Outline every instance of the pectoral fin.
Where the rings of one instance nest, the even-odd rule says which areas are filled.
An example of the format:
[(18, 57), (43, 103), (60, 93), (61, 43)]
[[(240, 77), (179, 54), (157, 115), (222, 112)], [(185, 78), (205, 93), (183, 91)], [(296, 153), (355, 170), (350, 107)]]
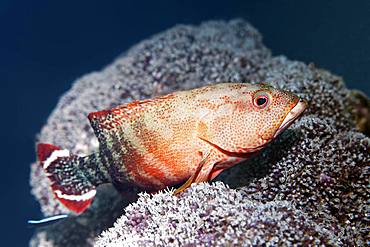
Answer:
[(211, 174), (210, 175), (210, 180), (212, 180), (216, 177), (222, 172), (226, 169), (219, 169), (217, 170), (212, 170)]
[(209, 176), (213, 168), (214, 163), (210, 157), (210, 151), (209, 150), (204, 156), (202, 160), (198, 165), (196, 170), (193, 174), (182, 186), (175, 190), (174, 195), (178, 194), (182, 192), (189, 187), (193, 183), (197, 183), (204, 182), (209, 180)]

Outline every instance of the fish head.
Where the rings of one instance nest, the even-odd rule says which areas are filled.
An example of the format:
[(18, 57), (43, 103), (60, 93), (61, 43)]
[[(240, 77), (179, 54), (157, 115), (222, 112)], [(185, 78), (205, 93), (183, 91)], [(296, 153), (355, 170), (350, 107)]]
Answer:
[(205, 136), (207, 141), (218, 148), (226, 152), (237, 153), (251, 153), (260, 150), (279, 135), (283, 131), (291, 125), (303, 112), (307, 107), (307, 102), (291, 92), (274, 88), (264, 83), (260, 84), (247, 84), (243, 87), (238, 88), (227, 93), (228, 95), (227, 99), (208, 120), (206, 120), (203, 128), (209, 130)]
[(256, 140), (257, 145), (259, 146), (269, 142), (275, 138), (292, 124), (304, 111), (308, 106), (307, 102), (296, 95), (288, 91), (272, 88), (274, 87), (262, 87), (261, 89), (256, 91), (252, 96), (253, 108), (255, 109), (254, 114), (247, 115), (252, 117), (254, 124), (253, 128), (256, 130), (258, 140)]

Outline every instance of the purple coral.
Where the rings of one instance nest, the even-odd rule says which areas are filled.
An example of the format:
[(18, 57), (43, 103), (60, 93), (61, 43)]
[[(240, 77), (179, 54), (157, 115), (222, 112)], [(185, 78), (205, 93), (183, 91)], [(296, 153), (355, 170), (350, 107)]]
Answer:
[(221, 181), (210, 185), (205, 183), (193, 186), (179, 197), (172, 196), (171, 192), (161, 192), (153, 196), (142, 194), (137, 202), (128, 206), (123, 216), (116, 221), (114, 227), (104, 232), (97, 242), (95, 246), (118, 246), (122, 244), (129, 246), (229, 246), (235, 245), (246, 246), (268, 244), (274, 245), (291, 244), (298, 242), (315, 245), (335, 243), (339, 241), (331, 231), (323, 226), (317, 225), (309, 216), (298, 210), (287, 201), (275, 201), (263, 203), (245, 198), (241, 192), (227, 188)]
[[(98, 144), (85, 116), (90, 112), (106, 108), (136, 99), (148, 98), (159, 90), (163, 93), (200, 86), (208, 83), (228, 81), (267, 81), (280, 88), (290, 89), (310, 101), (310, 107), (304, 118), (298, 121), (257, 157), (222, 174), (219, 179), (235, 188), (241, 188), (239, 192), (227, 188), (221, 184), (195, 186), (180, 198), (174, 198), (163, 192), (151, 198), (143, 194), (138, 202), (130, 205), (115, 225), (102, 235), (98, 242), (101, 246), (112, 242), (120, 245), (119, 240), (128, 239), (134, 243), (167, 245), (165, 243), (192, 245), (196, 243), (220, 245), (234, 241), (247, 244), (251, 238), (260, 243), (285, 241), (296, 242), (365, 245), (367, 224), (366, 214), (369, 210), (366, 201), (368, 197), (369, 139), (355, 130), (356, 124), (352, 109), (353, 101), (341, 78), (324, 71), (303, 63), (291, 61), (282, 56), (272, 57), (269, 51), (262, 43), (261, 35), (249, 24), (241, 20), (233, 20), (229, 22), (207, 22), (197, 27), (180, 25), (140, 43), (103, 70), (80, 78), (62, 98), (41, 132), (39, 141), (57, 144), (78, 154), (87, 154), (96, 150)], [(125, 202), (110, 185), (100, 188), (92, 206), (86, 213), (37, 232), (31, 243), (32, 247), (45, 244), (52, 246), (81, 245), (93, 245), (97, 236), (106, 229), (123, 213)], [(39, 165), (33, 163), (31, 173), (32, 191), (38, 201), (44, 214), (49, 215), (67, 211), (53, 197), (48, 188), (48, 180), (42, 176)], [(154, 228), (177, 230), (178, 238), (168, 235), (150, 235)], [(187, 218), (195, 217), (191, 224), (181, 224), (183, 206), (189, 213)], [(245, 225), (240, 225), (240, 219), (245, 219)], [(160, 212), (165, 215), (160, 216), (152, 212)], [(189, 194), (195, 192), (203, 197)], [(145, 201), (150, 207), (141, 203)]]

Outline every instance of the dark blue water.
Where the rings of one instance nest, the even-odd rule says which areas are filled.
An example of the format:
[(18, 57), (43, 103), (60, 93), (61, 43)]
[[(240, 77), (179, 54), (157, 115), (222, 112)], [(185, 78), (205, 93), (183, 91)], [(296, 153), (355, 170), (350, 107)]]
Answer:
[(178, 23), (196, 24), (209, 19), (226, 19), (242, 17), (248, 20), (260, 30), (264, 36), (265, 43), (276, 54), (284, 54), (293, 59), (312, 62), (343, 76), (350, 88), (358, 88), (370, 95), (370, 1), (353, 1), (357, 4), (349, 4), (350, 1), (308, 1), (304, 3), (296, 1), (269, 1), (265, 0), (251, 1), (181, 1), (104, 1), (37, 1), (1, 0), (0, 5), (0, 75), (1, 97), (1, 186), (0, 208), (2, 217), (0, 222), (1, 230), (0, 246), (26, 246), (33, 230), (26, 228), (25, 222), (27, 218), (40, 215), (38, 206), (29, 193), (29, 165), (34, 159), (34, 138), (56, 104), (60, 95), (68, 89), (75, 78), (91, 71), (98, 70), (109, 63), (119, 54), (139, 41)]

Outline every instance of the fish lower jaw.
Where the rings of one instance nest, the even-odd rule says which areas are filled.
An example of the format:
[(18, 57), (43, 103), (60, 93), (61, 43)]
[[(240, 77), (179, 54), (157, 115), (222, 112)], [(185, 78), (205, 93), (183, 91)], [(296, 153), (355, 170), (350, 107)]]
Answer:
[(301, 115), (307, 107), (307, 102), (304, 100), (300, 99), (299, 101), (292, 109), (287, 115), (278, 129), (275, 133), (273, 138), (275, 138), (282, 132), (290, 126), (297, 118), (301, 116)]

